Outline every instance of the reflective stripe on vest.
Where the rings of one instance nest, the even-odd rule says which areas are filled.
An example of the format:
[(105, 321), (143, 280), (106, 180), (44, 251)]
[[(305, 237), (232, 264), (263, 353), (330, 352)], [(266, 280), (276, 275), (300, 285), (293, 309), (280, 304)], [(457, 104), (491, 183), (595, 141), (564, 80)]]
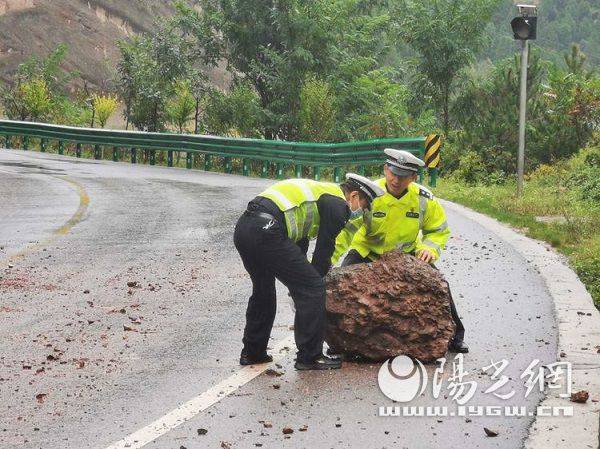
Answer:
[(294, 241), (298, 241), (306, 237), (312, 238), (316, 237), (320, 220), (318, 211), (317, 202), (321, 195), (329, 194), (346, 200), (339, 186), (335, 184), (302, 179), (290, 179), (275, 184), (259, 195), (271, 199), (280, 209), (284, 214), (287, 227), (288, 237)]
[(285, 196), (284, 194), (276, 190), (272, 189), (268, 191), (271, 195), (275, 196), (282, 204), (284, 206), (285, 210), (292, 209), (294, 206)]
[(419, 217), (419, 230), (423, 230), (423, 223), (427, 207), (427, 203), (428, 199), (427, 198), (423, 196), (419, 196), (419, 206), (420, 210)]
[(432, 233), (439, 232), (440, 232), (448, 228), (448, 224), (447, 221), (445, 221), (438, 227), (433, 229), (427, 230), (425, 231), (424, 229), (423, 234), (424, 236)]
[(436, 243), (428, 239), (424, 239), (422, 243), (427, 246), (437, 251), (438, 255), (441, 251), (442, 247)]

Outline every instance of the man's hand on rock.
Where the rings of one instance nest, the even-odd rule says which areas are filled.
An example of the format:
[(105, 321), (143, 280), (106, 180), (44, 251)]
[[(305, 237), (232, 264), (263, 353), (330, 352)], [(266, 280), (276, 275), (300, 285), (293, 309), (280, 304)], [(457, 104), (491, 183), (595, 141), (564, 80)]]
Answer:
[(429, 251), (424, 249), (417, 252), (417, 258), (427, 263), (431, 263), (432, 262), (434, 258), (433, 254)]

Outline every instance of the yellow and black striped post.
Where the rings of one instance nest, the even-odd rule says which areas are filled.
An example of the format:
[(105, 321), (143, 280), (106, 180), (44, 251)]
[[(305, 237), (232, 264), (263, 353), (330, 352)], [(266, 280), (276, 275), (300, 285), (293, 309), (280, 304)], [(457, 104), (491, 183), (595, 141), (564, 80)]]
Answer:
[(428, 169), (430, 179), (429, 183), (431, 187), (436, 187), (438, 172), (438, 168), (440, 161), (440, 153), (442, 142), (442, 136), (437, 134), (431, 134), (427, 136), (425, 143), (425, 164)]

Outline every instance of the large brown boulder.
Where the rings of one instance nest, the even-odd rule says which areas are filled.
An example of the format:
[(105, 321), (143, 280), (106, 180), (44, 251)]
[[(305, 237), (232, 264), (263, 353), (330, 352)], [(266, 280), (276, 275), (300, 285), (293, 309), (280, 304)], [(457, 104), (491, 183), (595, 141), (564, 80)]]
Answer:
[(396, 250), (385, 254), (376, 262), (333, 269), (327, 277), (327, 317), (328, 321), (326, 340), (329, 345), (339, 351), (359, 356), (369, 360), (380, 361), (403, 354), (414, 357), (423, 362), (431, 362), (445, 355), (450, 341), (454, 334), (455, 326), (450, 314), (450, 293), (446, 282), (439, 271), (414, 257)]

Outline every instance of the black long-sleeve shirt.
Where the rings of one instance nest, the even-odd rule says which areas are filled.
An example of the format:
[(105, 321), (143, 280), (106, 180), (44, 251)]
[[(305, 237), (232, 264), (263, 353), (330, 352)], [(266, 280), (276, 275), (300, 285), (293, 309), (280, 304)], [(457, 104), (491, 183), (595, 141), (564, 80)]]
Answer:
[(335, 242), (338, 235), (346, 224), (350, 216), (350, 210), (345, 200), (339, 197), (328, 194), (324, 194), (318, 199), (317, 203), (320, 219), (316, 245), (311, 263), (321, 276), (325, 276), (331, 267), (331, 258), (335, 249)]
[[(326, 194), (322, 194), (316, 202), (319, 214), (320, 220), (316, 244), (311, 263), (321, 276), (325, 276), (331, 267), (331, 260), (335, 247), (335, 241), (337, 236), (344, 227), (350, 216), (350, 210), (345, 200), (334, 195)], [(250, 202), (257, 204), (264, 212), (271, 214), (274, 218), (285, 226), (285, 218), (283, 213), (275, 203), (267, 198), (258, 196)]]

